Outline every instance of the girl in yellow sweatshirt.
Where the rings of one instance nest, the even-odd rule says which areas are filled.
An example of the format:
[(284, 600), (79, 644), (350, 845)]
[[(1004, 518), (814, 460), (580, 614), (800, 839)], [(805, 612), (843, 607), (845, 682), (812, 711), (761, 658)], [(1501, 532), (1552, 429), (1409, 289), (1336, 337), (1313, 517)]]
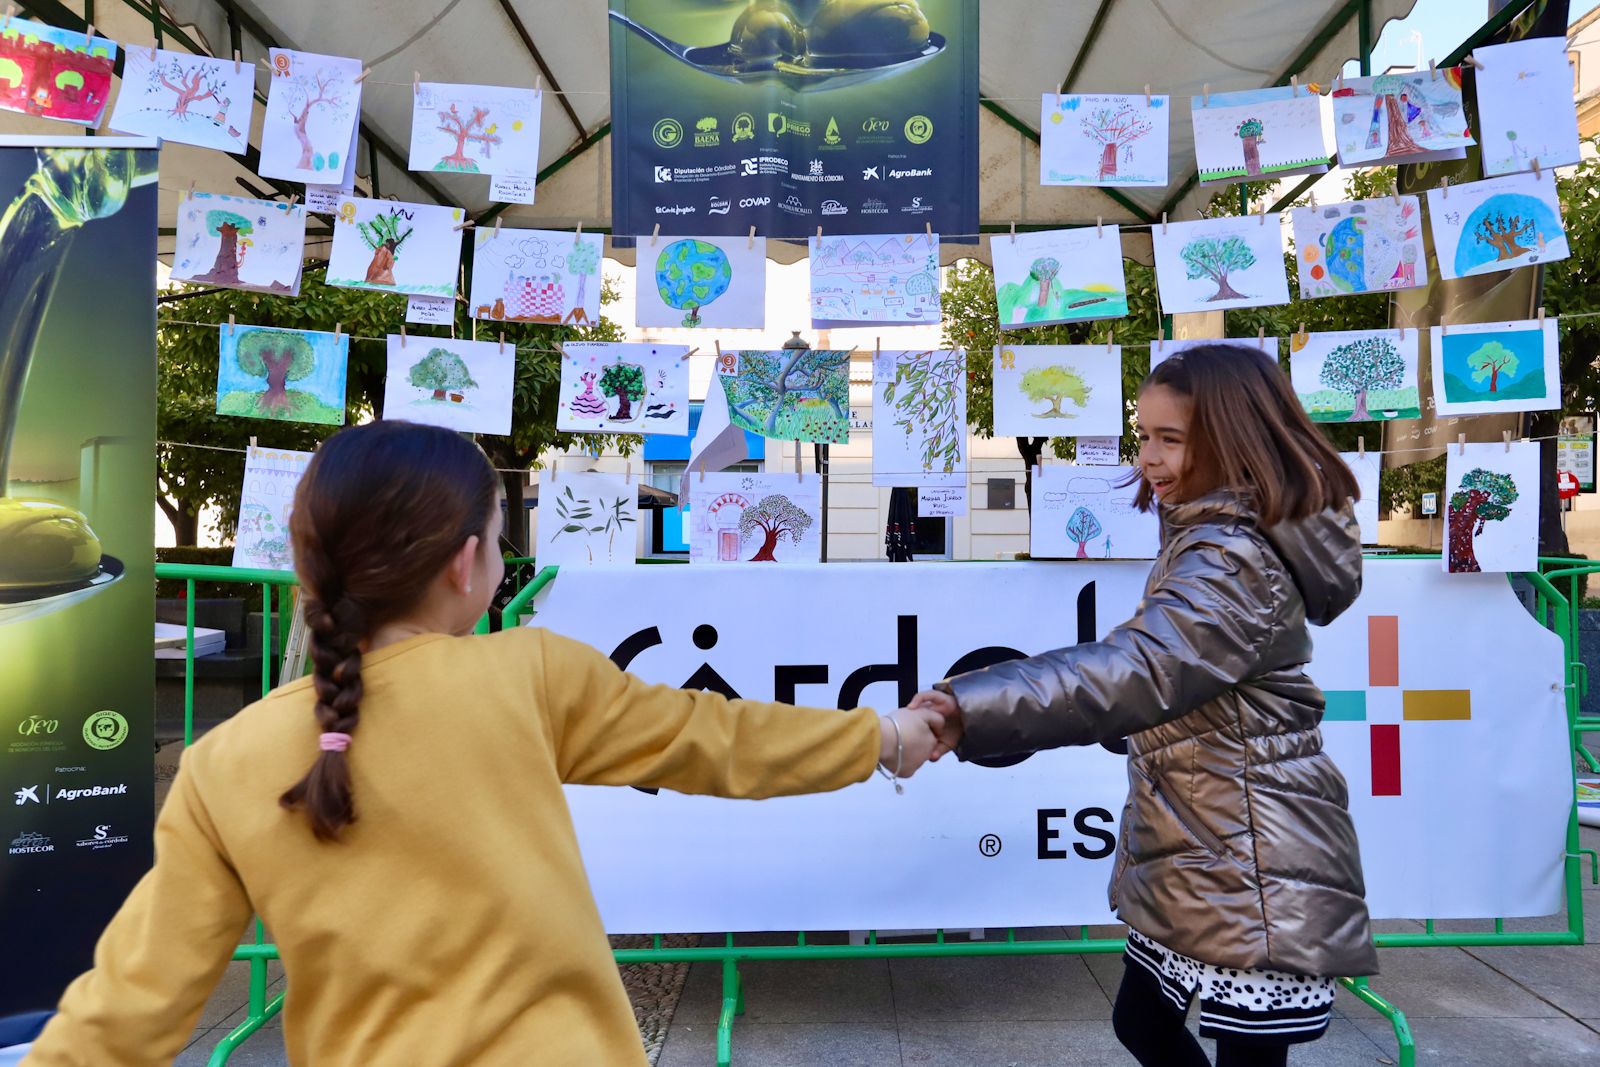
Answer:
[(156, 826), (156, 865), (135, 888), (96, 946), (94, 968), (73, 983), (25, 1063), (31, 1067), (139, 1067), (173, 1062), (254, 913), (277, 941), (287, 977), (283, 1035), (291, 1064), (317, 1067), (599, 1065), (643, 1064), (642, 1047), (586, 878), (562, 783), (641, 786), (746, 799), (827, 791), (867, 779), (880, 763), (906, 777), (930, 755), (940, 721), (935, 712), (802, 709), (644, 684), (587, 646), (532, 627), (470, 637), (504, 571), (496, 549), (502, 519), (497, 476), (476, 446), (447, 430), (386, 421), (341, 431), (322, 445), (299, 485), (291, 520), (297, 572), (305, 591), (314, 673), (249, 706), (188, 750)]

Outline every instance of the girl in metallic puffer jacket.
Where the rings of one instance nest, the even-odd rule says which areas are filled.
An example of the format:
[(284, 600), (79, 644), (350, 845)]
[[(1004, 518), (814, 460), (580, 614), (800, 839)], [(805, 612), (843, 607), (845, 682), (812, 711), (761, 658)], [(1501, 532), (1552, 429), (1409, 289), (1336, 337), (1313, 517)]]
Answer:
[(1119, 1038), (1144, 1067), (1209, 1067), (1205, 1052), (1184, 1025), (1189, 1004), (1200, 999), (1200, 1036), (1217, 1039), (1217, 1067), (1286, 1064), (1289, 1045), (1319, 1038), (1328, 1026), (1336, 977), (1376, 973), (1359, 853), (1343, 777), (1321, 746), (1324, 695), (1304, 672), (1312, 648), (1306, 624), (1325, 625), (1351, 605), (1361, 589), (1361, 546), (1349, 501), (1359, 494), (1353, 475), (1305, 415), (1277, 363), (1251, 347), (1220, 344), (1195, 347), (1158, 365), (1139, 392), (1140, 507), (1159, 511), (1163, 542), (1137, 613), (1102, 639), (950, 678), (912, 701), (946, 715), (941, 750), (969, 758), (1013, 756), (1053, 747), (1127, 739), (1129, 787), (1110, 892), (1111, 905), (1131, 928), (1113, 1021)]

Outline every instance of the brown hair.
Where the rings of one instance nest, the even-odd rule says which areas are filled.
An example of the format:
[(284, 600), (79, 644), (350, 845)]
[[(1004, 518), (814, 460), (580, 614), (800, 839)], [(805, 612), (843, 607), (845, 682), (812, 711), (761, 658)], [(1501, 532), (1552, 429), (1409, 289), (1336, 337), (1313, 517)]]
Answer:
[[(358, 724), (361, 695), (361, 642), (379, 627), (404, 615), (419, 602), (436, 576), (470, 536), (483, 536), (499, 494), (498, 478), (480, 448), (453, 431), (399, 421), (381, 421), (340, 431), (320, 445), (298, 485), (289, 524), (296, 570), (305, 594), (303, 609), (310, 632), (316, 717), (323, 732), (353, 733)], [(304, 777), (279, 798), (285, 809), (304, 808), (316, 838), (333, 841), (355, 816), (347, 753), (323, 750)]]
[[(1186, 447), (1186, 468), (1179, 476), (1180, 484), (1188, 481), (1203, 490), (1222, 486), (1251, 492), (1263, 528), (1304, 518), (1359, 497), (1359, 485), (1343, 460), (1308, 418), (1278, 363), (1255, 346), (1220, 343), (1192, 347), (1158, 365), (1147, 377), (1140, 391), (1162, 385), (1192, 400)], [(1134, 502), (1143, 511), (1153, 507), (1153, 492), (1147, 480), (1141, 483)]]

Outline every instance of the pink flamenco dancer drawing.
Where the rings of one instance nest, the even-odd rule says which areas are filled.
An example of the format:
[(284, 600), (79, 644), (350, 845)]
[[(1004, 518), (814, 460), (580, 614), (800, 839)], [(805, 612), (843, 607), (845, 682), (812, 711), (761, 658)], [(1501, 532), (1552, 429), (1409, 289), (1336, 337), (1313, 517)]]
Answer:
[(571, 410), (576, 414), (591, 418), (604, 418), (608, 406), (594, 391), (596, 376), (593, 372), (585, 372), (579, 377), (584, 384), (583, 391), (571, 401)]

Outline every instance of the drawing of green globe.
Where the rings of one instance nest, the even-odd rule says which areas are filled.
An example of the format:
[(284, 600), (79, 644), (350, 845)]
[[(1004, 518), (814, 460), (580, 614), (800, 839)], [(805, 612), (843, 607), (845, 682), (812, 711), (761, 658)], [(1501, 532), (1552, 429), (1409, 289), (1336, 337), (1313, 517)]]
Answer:
[(691, 239), (673, 241), (661, 252), (656, 265), (656, 282), (661, 298), (668, 306), (687, 312), (682, 325), (691, 327), (701, 325), (699, 310), (727, 292), (732, 280), (731, 266), (725, 253), (713, 244)]

